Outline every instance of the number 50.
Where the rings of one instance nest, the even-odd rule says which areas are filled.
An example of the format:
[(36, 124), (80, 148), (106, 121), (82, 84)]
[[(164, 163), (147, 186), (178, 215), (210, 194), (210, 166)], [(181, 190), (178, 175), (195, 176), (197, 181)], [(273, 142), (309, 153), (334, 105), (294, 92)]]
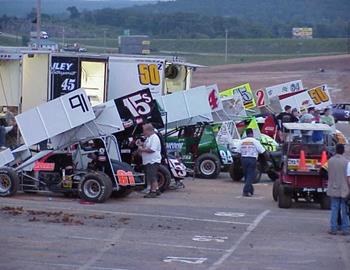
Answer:
[(319, 105), (320, 103), (329, 101), (329, 98), (326, 92), (321, 88), (316, 88), (308, 91), (309, 96), (311, 97), (315, 105)]
[(160, 83), (160, 76), (157, 64), (139, 64), (138, 67), (139, 79), (141, 84), (144, 85), (150, 85), (148, 84), (155, 85), (159, 85)]

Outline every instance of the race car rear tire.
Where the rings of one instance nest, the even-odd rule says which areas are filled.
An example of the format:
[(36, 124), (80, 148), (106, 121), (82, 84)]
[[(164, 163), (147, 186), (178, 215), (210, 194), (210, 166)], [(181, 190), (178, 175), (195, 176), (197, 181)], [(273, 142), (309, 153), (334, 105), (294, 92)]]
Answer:
[(236, 160), (230, 165), (229, 169), (229, 173), (231, 178), (234, 182), (238, 182), (241, 181), (244, 175), (243, 172), (240, 162), (241, 161), (237, 162)]
[(279, 177), (279, 175), (276, 171), (272, 170), (269, 170), (267, 173), (267, 174), (271, 181), (275, 182)]
[(272, 192), (273, 200), (277, 202), (278, 201), (279, 187), (280, 183), (279, 181), (275, 181), (273, 184)]
[(253, 182), (253, 184), (259, 183), (261, 179), (262, 175), (262, 170), (260, 165), (258, 161), (256, 169), (256, 176)]
[(291, 195), (286, 193), (283, 185), (284, 184), (280, 184), (278, 188), (278, 204), (279, 208), (290, 208), (292, 204), (292, 199)]
[[(241, 181), (244, 176), (244, 172), (240, 162), (234, 161), (232, 165), (231, 165), (229, 169), (229, 173), (231, 178), (234, 182), (238, 182)], [(253, 182), (253, 184), (259, 183), (261, 179), (262, 176), (262, 172), (259, 163), (257, 164), (256, 173), (256, 177)]]
[(79, 197), (87, 201), (99, 203), (105, 202), (111, 195), (113, 189), (112, 186), (112, 182), (108, 175), (101, 172), (96, 172), (94, 173), (89, 173), (83, 176), (83, 178), (79, 184)]
[(163, 192), (168, 189), (171, 181), (171, 174), (167, 167), (163, 166), (165, 165), (160, 165), (159, 168), (157, 175), (158, 181), (158, 187), (161, 192)]
[(220, 162), (219, 158), (215, 155), (213, 154), (208, 153), (200, 155), (196, 160), (195, 165), (195, 171), (196, 175), (198, 178), (209, 179), (213, 179), (217, 178), (220, 172)]
[(20, 183), (19, 178), (17, 174), (12, 168), (7, 167), (3, 167), (1, 168), (0, 169), (0, 197), (6, 197), (15, 195), (18, 189)]
[(130, 189), (123, 188), (117, 191), (113, 191), (111, 197), (116, 198), (124, 198), (130, 195), (133, 191), (134, 190)]
[(320, 205), (321, 209), (326, 210), (330, 210), (331, 208), (331, 202), (330, 197), (325, 194), (321, 196), (320, 201)]

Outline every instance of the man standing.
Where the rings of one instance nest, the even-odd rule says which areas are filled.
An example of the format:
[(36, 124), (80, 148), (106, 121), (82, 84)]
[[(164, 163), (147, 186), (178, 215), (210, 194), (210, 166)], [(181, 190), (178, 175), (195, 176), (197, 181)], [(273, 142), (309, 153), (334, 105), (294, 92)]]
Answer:
[(337, 228), (338, 226), (337, 221), (340, 209), (341, 221), (341, 228), (344, 235), (349, 235), (349, 219), (346, 198), (349, 194), (350, 190), (349, 188), (350, 184), (350, 168), (349, 161), (343, 156), (345, 149), (344, 145), (340, 144), (336, 144), (336, 155), (329, 159), (328, 164), (328, 185), (327, 194), (331, 199), (331, 206), (330, 229), (329, 233), (335, 235), (337, 232)]
[(326, 108), (325, 110), (324, 108), (324, 114), (321, 118), (321, 123), (329, 125), (331, 127), (333, 127), (335, 125), (335, 121), (333, 116), (331, 114), (331, 110), (330, 108)]
[(254, 193), (254, 188), (252, 184), (256, 176), (257, 161), (258, 155), (265, 152), (264, 148), (259, 141), (254, 138), (254, 134), (252, 129), (248, 128), (246, 132), (247, 137), (242, 140), (238, 150), (241, 155), (242, 165), (244, 173), (245, 183), (243, 190), (243, 196), (247, 197), (251, 197)]
[(157, 175), (161, 161), (161, 143), (159, 138), (155, 132), (152, 124), (143, 124), (143, 133), (146, 139), (144, 143), (138, 143), (138, 151), (141, 153), (144, 167), (145, 167), (147, 184), (150, 186), (150, 192), (143, 197), (147, 198), (154, 198), (160, 195), (160, 191), (158, 189), (158, 179)]

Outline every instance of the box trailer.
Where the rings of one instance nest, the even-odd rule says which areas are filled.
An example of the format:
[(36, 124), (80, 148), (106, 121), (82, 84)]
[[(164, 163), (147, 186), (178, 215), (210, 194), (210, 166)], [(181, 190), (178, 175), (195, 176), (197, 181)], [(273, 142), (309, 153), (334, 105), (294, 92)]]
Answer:
[(66, 52), (62, 53), (55, 53), (48, 51), (27, 50), (29, 48), (0, 48), (0, 106), (17, 106), (18, 112), (22, 112), (77, 89), (84, 87), (93, 106), (111, 99), (117, 98), (142, 89), (149, 88), (153, 96), (165, 95), (177, 91), (190, 89), (192, 74), (195, 69), (201, 66), (183, 62), (176, 58), (159, 57), (154, 56), (150, 57), (142, 56), (77, 53)]

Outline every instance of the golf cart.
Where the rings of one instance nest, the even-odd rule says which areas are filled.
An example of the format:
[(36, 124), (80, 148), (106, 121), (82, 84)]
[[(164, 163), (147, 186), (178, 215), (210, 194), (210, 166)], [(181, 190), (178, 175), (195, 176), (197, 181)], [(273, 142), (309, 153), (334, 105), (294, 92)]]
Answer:
[[(26, 192), (55, 192), (67, 195), (76, 195), (87, 201), (100, 203), (105, 201), (113, 194), (118, 197), (128, 195), (132, 189), (145, 183), (143, 174), (136, 173), (130, 165), (121, 161), (117, 140), (112, 134), (121, 130), (122, 124), (114, 101), (107, 102), (101, 105), (92, 108), (85, 91), (79, 89), (16, 116), (16, 120), (25, 144), (13, 150), (7, 149), (0, 153), (0, 197), (11, 196), (19, 190)], [(51, 145), (50, 150), (44, 150), (37, 152), (33, 148), (36, 144), (49, 140)]]
[(194, 171), (195, 175), (200, 178), (213, 179), (217, 177), (221, 171), (229, 171), (229, 169), (232, 164), (232, 157), (231, 153), (227, 147), (217, 143), (216, 136), (213, 125), (206, 123), (197, 123), (197, 124), (179, 127), (172, 130), (167, 133), (166, 136), (167, 151), (175, 153), (175, 155), (180, 155), (182, 161), (186, 167)]
[[(297, 201), (302, 198), (308, 202), (320, 203), (322, 209), (330, 209), (330, 198), (326, 195), (328, 178), (321, 167), (327, 163), (328, 158), (334, 154), (334, 143), (331, 134), (331, 129), (328, 125), (322, 124), (298, 123), (284, 123), (283, 125), (289, 132), (287, 141), (283, 145), (282, 149), (283, 153), (282, 164), (282, 169), (280, 173), (280, 179), (274, 182), (273, 189), (273, 199), (277, 201), (280, 208), (290, 208), (292, 205), (292, 200)], [(309, 134), (316, 132), (323, 132), (324, 138), (324, 142), (320, 143), (304, 143), (302, 138)]]

